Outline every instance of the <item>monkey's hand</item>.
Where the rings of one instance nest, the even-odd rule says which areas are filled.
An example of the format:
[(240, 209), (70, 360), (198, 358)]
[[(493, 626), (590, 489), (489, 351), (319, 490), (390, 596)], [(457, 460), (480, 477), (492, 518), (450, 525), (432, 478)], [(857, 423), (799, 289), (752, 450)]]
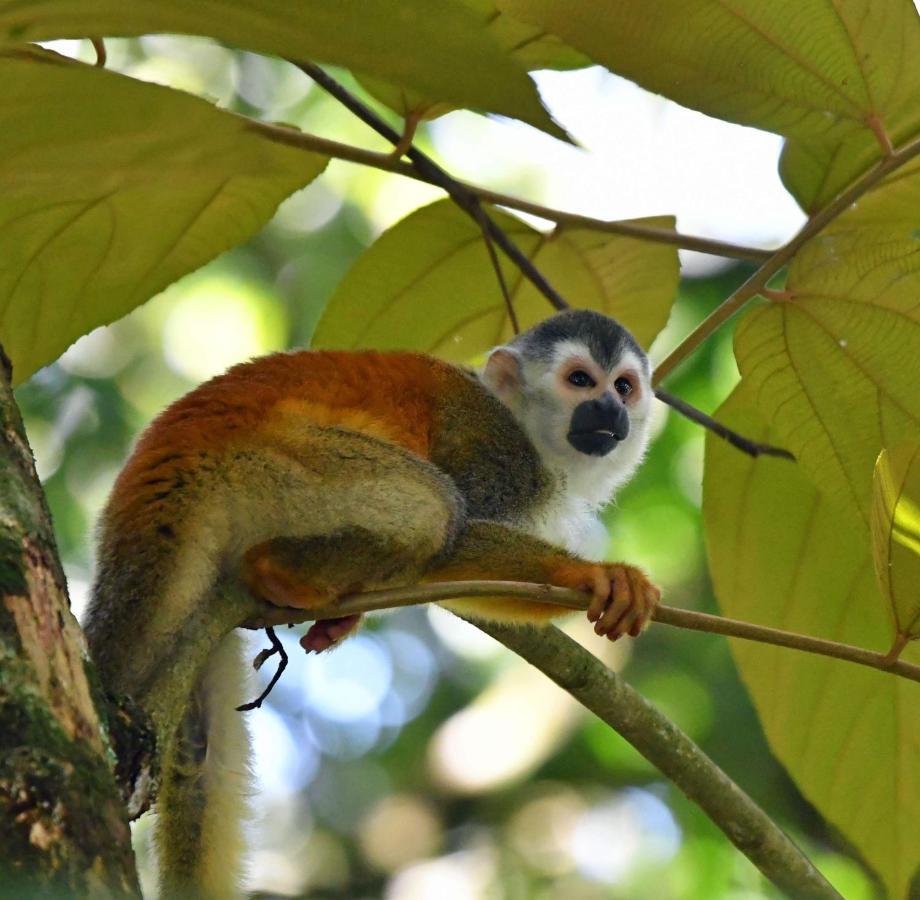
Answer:
[(593, 594), (586, 616), (594, 625), (595, 634), (606, 636), (611, 642), (626, 634), (636, 637), (644, 630), (660, 600), (661, 592), (639, 568), (624, 564), (574, 562), (556, 568), (551, 574), (551, 584), (584, 591)]

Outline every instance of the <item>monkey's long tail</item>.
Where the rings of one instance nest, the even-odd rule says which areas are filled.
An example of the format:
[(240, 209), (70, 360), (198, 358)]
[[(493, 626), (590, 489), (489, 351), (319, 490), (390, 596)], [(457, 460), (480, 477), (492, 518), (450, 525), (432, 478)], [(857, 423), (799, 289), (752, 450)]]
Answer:
[(160, 879), (160, 900), (233, 898), (241, 895), (243, 847), (243, 825), (249, 814), (249, 739), (244, 716), (234, 708), (248, 696), (250, 668), (242, 658), (242, 635), (236, 630), (227, 635), (209, 657), (195, 687), (169, 759), (162, 759), (162, 779), (156, 807), (158, 819), (155, 830)]

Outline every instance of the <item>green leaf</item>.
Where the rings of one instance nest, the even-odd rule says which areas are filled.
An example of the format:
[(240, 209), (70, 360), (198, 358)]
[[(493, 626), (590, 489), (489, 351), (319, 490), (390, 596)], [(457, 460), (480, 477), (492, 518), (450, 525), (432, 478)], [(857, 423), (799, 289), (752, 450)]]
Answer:
[(20, 42), (92, 36), (134, 36), (161, 32), (210, 36), (230, 45), (279, 56), (339, 65), (401, 85), (460, 107), (498, 113), (522, 120), (554, 134), (559, 134), (522, 66), (508, 56), (470, 10), (457, 0), (439, 0), (435, 15), (429, 0), (279, 0), (137, 0), (49, 0), (40, 4), (0, 0), (0, 38)]
[(784, 152), (781, 170), (786, 185), (806, 210), (816, 210), (881, 156), (881, 146), (870, 125), (885, 131), (895, 145), (920, 131), (920, 18), (912, 0), (730, 0), (497, 0), (503, 10), (550, 31), (608, 68), (687, 106), (727, 120), (760, 127), (794, 138)]
[[(785, 186), (805, 211), (812, 214), (826, 205), (853, 181), (872, 167), (880, 158), (880, 147), (874, 135), (865, 131), (858, 131), (839, 140), (824, 141), (820, 139), (805, 141), (787, 139), (779, 163), (780, 176)], [(904, 127), (897, 128), (892, 136), (896, 147), (920, 136), (920, 113)], [(885, 192), (885, 185), (900, 183), (904, 170), (888, 178), (873, 190)], [(915, 95), (920, 93), (920, 81), (914, 88)], [(915, 218), (918, 209), (914, 206)], [(902, 134), (904, 139), (896, 139)]]
[[(731, 648), (771, 746), (808, 800), (853, 844), (882, 877), (892, 897), (903, 897), (920, 858), (916, 824), (920, 815), (920, 684), (846, 662), (735, 639)], [(883, 651), (891, 644), (890, 624), (874, 579), (868, 531), (862, 521), (820, 495), (794, 464), (765, 457), (751, 459), (710, 434), (706, 442), (703, 511), (713, 584), (722, 611), (732, 617)], [(759, 402), (743, 382), (716, 416), (751, 438), (777, 443), (783, 436), (767, 429), (757, 411)], [(920, 652), (912, 645), (903, 658), (920, 663)]]
[(916, 238), (920, 235), (920, 159), (915, 159), (902, 167), (862, 196), (857, 202), (826, 229), (825, 233), (842, 232), (868, 227), (885, 229), (891, 232), (898, 232), (901, 236)]
[(130, 311), (172, 282), (250, 236), (270, 218), (280, 201), (315, 178), (324, 169), (327, 159), (271, 140), (249, 121), (217, 109), (199, 98), (73, 62), (35, 48), (0, 52), (0, 84), (4, 85), (4, 126), (0, 131), (0, 339), (12, 360), (17, 383), (58, 356), (77, 337)]
[[(381, 236), (350, 270), (329, 303), (313, 339), (316, 346), (345, 348), (366, 346), (425, 350), (455, 361), (465, 361), (514, 335), (479, 227), (449, 200), (442, 200), (416, 211)], [(583, 229), (559, 229), (546, 236), (508, 214), (490, 211), (496, 221), (573, 306), (596, 309), (620, 320), (645, 347), (665, 324), (676, 291), (679, 268), (676, 248)], [(546, 301), (503, 256), (502, 265), (521, 327), (526, 328), (553, 312)], [(674, 227), (673, 217), (640, 220), (661, 227)]]
[(889, 450), (883, 450), (876, 463), (873, 485), (873, 500), (871, 524), (876, 575), (882, 595), (887, 599), (893, 611), (897, 634), (909, 639), (920, 637), (920, 442), (914, 441)]
[(835, 2), (828, 0), (774, 0), (768, 3), (715, 0), (498, 0), (500, 8), (521, 19), (545, 28), (603, 65), (683, 104), (715, 116), (787, 134), (818, 136), (847, 132), (855, 125), (863, 128), (870, 114), (883, 114), (889, 106), (899, 113), (916, 100), (908, 93), (920, 61), (907, 56), (917, 44), (917, 14), (910, 0)]
[(848, 506), (868, 521), (873, 467), (881, 449), (915, 437), (920, 427), (920, 395), (917, 378), (920, 343), (920, 242), (897, 237), (881, 229), (863, 229), (820, 236), (805, 246), (792, 262), (786, 286), (793, 299), (770, 302), (750, 312), (739, 325), (735, 337), (735, 352), (743, 378), (780, 437), (780, 443), (793, 451), (810, 477), (831, 498)]
[[(459, 0), (476, 18), (506, 53), (526, 70), (549, 69), (564, 70), (584, 67), (591, 64), (589, 59), (566, 45), (558, 38), (535, 26), (519, 22), (498, 10), (494, 0)], [(403, 84), (397, 85), (371, 76), (359, 76), (358, 79), (371, 94), (403, 117), (415, 114), (419, 119), (432, 120), (456, 108), (436, 97), (426, 97)]]

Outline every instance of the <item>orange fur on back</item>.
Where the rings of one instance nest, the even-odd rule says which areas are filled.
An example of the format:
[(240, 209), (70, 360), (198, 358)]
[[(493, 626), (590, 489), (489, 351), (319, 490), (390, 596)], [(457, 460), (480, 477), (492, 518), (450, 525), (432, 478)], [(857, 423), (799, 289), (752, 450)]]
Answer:
[(215, 454), (226, 448), (285, 444), (285, 433), (293, 435), (303, 423), (344, 428), (395, 443), (427, 460), (429, 454), (433, 393), (448, 366), (417, 354), (331, 351), (304, 351), (277, 354), (237, 366), (204, 384), (169, 407), (147, 429), (115, 485), (109, 515), (139, 520), (154, 513), (166, 481), (200, 465), (202, 454)]

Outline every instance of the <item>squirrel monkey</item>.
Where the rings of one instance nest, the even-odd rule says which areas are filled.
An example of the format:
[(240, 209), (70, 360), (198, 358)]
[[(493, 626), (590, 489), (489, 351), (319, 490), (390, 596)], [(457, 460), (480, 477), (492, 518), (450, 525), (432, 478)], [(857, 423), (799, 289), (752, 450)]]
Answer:
[[(659, 591), (633, 566), (584, 561), (603, 530), (597, 513), (633, 473), (645, 452), (652, 395), (649, 359), (619, 323), (592, 311), (560, 312), (492, 352), (480, 374), (420, 354), (310, 351), (277, 354), (237, 366), (176, 401), (149, 426), (117, 480), (101, 521), (97, 577), (85, 629), (91, 654), (107, 689), (130, 695), (147, 710), (156, 729), (161, 770), (157, 835), (162, 897), (230, 897), (237, 892), (247, 739), (240, 713), (245, 664), (234, 629), (252, 615), (257, 600), (285, 607), (318, 608), (354, 591), (428, 581), (495, 579), (549, 583), (591, 593), (588, 616), (600, 636), (639, 635), (659, 600)], [(472, 617), (538, 624), (571, 610), (514, 598), (475, 598), (443, 604)], [(357, 616), (315, 622), (301, 642), (307, 651), (323, 651), (358, 626)]]

